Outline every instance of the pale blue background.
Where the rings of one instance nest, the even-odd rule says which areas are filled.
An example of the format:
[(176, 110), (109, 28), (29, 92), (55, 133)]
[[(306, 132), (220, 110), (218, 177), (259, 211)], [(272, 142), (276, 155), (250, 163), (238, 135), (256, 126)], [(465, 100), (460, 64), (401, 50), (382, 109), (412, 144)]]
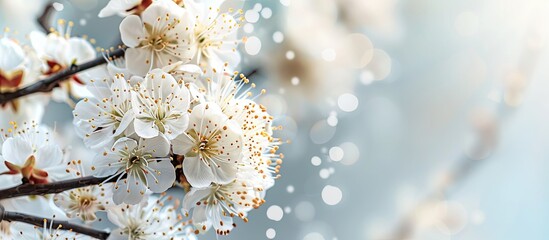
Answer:
[[(463, 153), (470, 130), (470, 113), (478, 107), (496, 105), (486, 97), (500, 86), (500, 80), (505, 73), (501, 66), (516, 66), (524, 44), (524, 33), (508, 25), (515, 16), (509, 16), (508, 22), (500, 22), (492, 13), (499, 11), (499, 3), (513, 1), (468, 0), (462, 1), (402, 0), (397, 2), (395, 13), (400, 30), (395, 36), (385, 36), (365, 26), (354, 30), (368, 35), (377, 47), (386, 50), (393, 62), (392, 74), (386, 79), (368, 86), (357, 84), (355, 92), (359, 99), (359, 109), (351, 113), (340, 112), (336, 135), (327, 144), (317, 145), (310, 140), (309, 133), (312, 124), (327, 117), (332, 108), (322, 101), (288, 105), (307, 118), (296, 119), (298, 126), (296, 137), (281, 150), (286, 156), (281, 179), (267, 194), (267, 204), (249, 214), (250, 223), (237, 222), (238, 226), (230, 236), (218, 239), (266, 239), (265, 232), (269, 227), (276, 230), (276, 239), (301, 239), (310, 232), (319, 232), (328, 240), (336, 239), (343, 240), (368, 239), (375, 226), (381, 229), (391, 229), (405, 212), (398, 204), (403, 198), (412, 203), (429, 192), (437, 175), (445, 169), (451, 169)], [(481, 163), (471, 174), (448, 193), (447, 199), (461, 203), (469, 215), (464, 229), (454, 236), (445, 235), (436, 229), (428, 229), (417, 235), (415, 239), (462, 239), (467, 240), (494, 239), (503, 240), (524, 239), (541, 240), (549, 237), (549, 191), (546, 186), (549, 181), (549, 84), (548, 57), (546, 49), (540, 49), (538, 63), (532, 72), (523, 103), (519, 108), (503, 110), (501, 114), (505, 120), (500, 122), (499, 144), (492, 155)], [(97, 46), (106, 47), (117, 41), (119, 17), (98, 20), (95, 15), (107, 1), (66, 0), (64, 10), (56, 15), (75, 20), (86, 19), (87, 25), (75, 27), (74, 33), (88, 35), (97, 39)], [(349, 141), (354, 143), (360, 148), (360, 158), (355, 165), (348, 166), (328, 161), (329, 156), (321, 150)], [(254, 26), (268, 38), (263, 42), (265, 50), (277, 47), (270, 39), (271, 33), (280, 28), (282, 5), (277, 1), (263, 1), (264, 6), (273, 8), (273, 17)], [(456, 33), (455, 19), (462, 11), (473, 11), (479, 15), (479, 32), (472, 37), (463, 37)], [(458, 56), (470, 53), (481, 58), (487, 72), (478, 82), (467, 80), (468, 61), (454, 61)], [(51, 104), (44, 120), (48, 124), (63, 126), (71, 123), (70, 108), (61, 104)], [(338, 186), (343, 192), (343, 200), (337, 206), (328, 206), (322, 201), (321, 190), (327, 184)], [(314, 220), (302, 221), (295, 217), (296, 205), (303, 201), (311, 202), (315, 210)], [(266, 218), (266, 210), (270, 205), (289, 206), (292, 210), (279, 223)], [(20, 32), (18, 37), (24, 40), (24, 32), (35, 27), (29, 19), (25, 22), (10, 22), (6, 14), (0, 11), (0, 27), (17, 25)], [(327, 179), (319, 178), (319, 169), (333, 166), (334, 174)], [(472, 224), (471, 215), (480, 211), (486, 216), (483, 224)], [(310, 159), (314, 156), (321, 156), (323, 160), (321, 167), (312, 166)], [(270, 81), (264, 72), (255, 77), (256, 82)], [(542, 4), (543, 8), (534, 8), (532, 14), (547, 12), (546, 4)], [(295, 193), (286, 192), (287, 185), (295, 186)], [(34, 5), (38, 2), (27, 0), (28, 4)], [(214, 239), (212, 233), (204, 239)], [(248, 2), (245, 6), (253, 6), (253, 2)]]

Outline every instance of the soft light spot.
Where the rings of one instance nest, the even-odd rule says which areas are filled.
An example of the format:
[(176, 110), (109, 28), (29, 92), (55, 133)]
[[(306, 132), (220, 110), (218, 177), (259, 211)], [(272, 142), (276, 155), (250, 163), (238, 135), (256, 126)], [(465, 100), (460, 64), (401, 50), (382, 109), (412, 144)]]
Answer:
[(276, 231), (272, 228), (270, 228), (266, 230), (266, 237), (269, 239), (274, 239), (276, 235)]
[(372, 59), (373, 55), (373, 45), (369, 38), (362, 34), (354, 33), (345, 37), (342, 44), (343, 48), (344, 49), (338, 50), (339, 55), (345, 62), (348, 66), (352, 68), (359, 69), (364, 67), (368, 65)]
[(299, 85), (300, 81), (301, 80), (297, 77), (292, 77), (291, 80), (291, 84), (295, 86)]
[(252, 33), (254, 31), (254, 27), (253, 24), (249, 23), (246, 23), (243, 28), (246, 33)]
[(313, 156), (311, 159), (311, 164), (315, 166), (317, 166), (321, 165), (321, 161), (322, 162), (320, 157), (316, 156)]
[(367, 70), (371, 72), (374, 77), (374, 80), (382, 80), (386, 78), (390, 73), (392, 68), (392, 61), (389, 55), (384, 51), (380, 49), (374, 49), (373, 54), (371, 61), (366, 68)]
[(285, 6), (289, 6), (291, 2), (291, 0), (280, 0), (280, 3)]
[(264, 8), (261, 12), (262, 17), (266, 19), (267, 19), (271, 18), (272, 14), (272, 10), (269, 8)]
[(62, 11), (64, 9), (64, 5), (62, 3), (56, 2), (52, 4), (53, 8), (57, 11)]
[(329, 185), (327, 185), (323, 188), (322, 193), (322, 198), (324, 202), (328, 205), (335, 205), (339, 203), (342, 199), (342, 191), (337, 187)]
[(278, 31), (273, 33), (273, 40), (275, 43), (279, 43), (283, 42), (284, 38), (284, 34), (282, 32)]
[(254, 10), (247, 10), (244, 16), (247, 22), (252, 23), (256, 23), (259, 19), (259, 12)]
[(253, 36), (249, 38), (248, 38), (245, 44), (245, 49), (248, 54), (253, 55), (257, 55), (261, 49), (261, 43), (260, 39), (254, 36)]
[(329, 178), (330, 174), (330, 173), (329, 169), (322, 169), (319, 171), (319, 175), (322, 179), (326, 179)]
[(337, 126), (338, 122), (338, 119), (336, 115), (330, 115), (327, 119), (328, 126), (329, 125), (333, 127)]
[(329, 153), (329, 155), (332, 160), (337, 162), (342, 160), (343, 159), (344, 153), (343, 149), (337, 146), (335, 147), (330, 148)]
[(272, 220), (275, 221), (280, 221), (283, 217), (284, 213), (281, 207), (280, 207), (276, 205), (271, 205), (267, 210), (267, 217)]
[(355, 164), (358, 160), (360, 155), (360, 151), (356, 145), (352, 142), (345, 142), (340, 145), (341, 149), (343, 149), (344, 153), (345, 153), (343, 158), (341, 161), (342, 164), (347, 165), (351, 165)]
[(284, 208), (284, 212), (287, 214), (291, 213), (292, 210), (291, 209), (289, 206), (287, 206)]
[(321, 234), (317, 232), (312, 232), (308, 234), (302, 239), (305, 240), (325, 240), (324, 236)]
[(369, 85), (375, 80), (372, 72), (367, 70), (365, 70), (361, 72), (359, 78), (361, 83), (365, 85)]
[(253, 8), (254, 11), (259, 12), (261, 11), (263, 7), (261, 3), (256, 3)]
[(358, 100), (356, 96), (355, 95), (348, 93), (347, 93), (340, 95), (338, 98), (338, 105), (341, 110), (345, 112), (351, 112), (356, 110), (358, 106)]
[(286, 58), (289, 60), (293, 60), (295, 57), (295, 53), (292, 51), (287, 51), (286, 54)]
[(295, 190), (294, 186), (292, 185), (288, 185), (286, 189), (288, 193), (293, 193)]

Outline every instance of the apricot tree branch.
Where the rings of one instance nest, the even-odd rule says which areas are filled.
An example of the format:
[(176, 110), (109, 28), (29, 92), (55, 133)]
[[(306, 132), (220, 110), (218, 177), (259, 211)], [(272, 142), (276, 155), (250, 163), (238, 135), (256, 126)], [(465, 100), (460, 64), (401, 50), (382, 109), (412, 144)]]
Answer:
[[(101, 56), (93, 60), (79, 65), (74, 64), (67, 68), (47, 78), (41, 80), (28, 86), (19, 89), (13, 92), (9, 92), (0, 94), (0, 105), (4, 104), (17, 98), (21, 97), (35, 93), (44, 92), (50, 92), (54, 88), (61, 82), (66, 80), (73, 75), (85, 70), (98, 66), (107, 62), (107, 58)], [(120, 48), (109, 53), (109, 58), (113, 58), (122, 57), (124, 54), (124, 49)]]
[(0, 205), (0, 221), (16, 222), (20, 222), (29, 224), (40, 227), (48, 227), (50, 226), (54, 229), (58, 229), (71, 231), (77, 233), (83, 234), (91, 237), (103, 240), (109, 238), (107, 237), (111, 234), (108, 232), (86, 227), (68, 222), (68, 221), (49, 219), (26, 214), (23, 213), (6, 211), (2, 205)]
[(89, 177), (84, 177), (73, 179), (49, 183), (43, 184), (35, 184), (25, 183), (18, 186), (0, 190), (0, 200), (5, 199), (18, 197), (22, 196), (39, 195), (51, 194), (58, 193), (69, 190), (93, 185), (97, 185), (108, 182), (114, 182), (119, 178), (109, 176), (105, 177), (97, 178), (99, 177), (87, 176)]

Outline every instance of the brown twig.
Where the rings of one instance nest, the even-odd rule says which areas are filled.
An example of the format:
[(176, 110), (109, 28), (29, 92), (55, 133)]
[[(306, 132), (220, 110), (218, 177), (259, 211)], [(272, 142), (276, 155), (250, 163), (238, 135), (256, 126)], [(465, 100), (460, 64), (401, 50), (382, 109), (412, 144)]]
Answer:
[(49, 226), (51, 225), (53, 229), (58, 229), (71, 231), (77, 233), (83, 234), (91, 237), (103, 240), (109, 238), (107, 237), (111, 234), (108, 232), (94, 229), (75, 224), (70, 223), (67, 221), (57, 220), (39, 217), (17, 212), (4, 211), (4, 206), (0, 205), (0, 220), (12, 222), (20, 222), (29, 224), (40, 227)]
[[(107, 62), (106, 57), (101, 56), (93, 60), (79, 65), (74, 64), (56, 74), (25, 87), (17, 90), (13, 92), (5, 93), (0, 94), (0, 105), (7, 103), (17, 98), (21, 97), (35, 93), (44, 92), (50, 92), (54, 88), (61, 82), (66, 80), (73, 75), (80, 72), (97, 66), (103, 64)], [(111, 52), (108, 57), (113, 58), (122, 57), (124, 54), (124, 49), (120, 48)]]
[(44, 184), (35, 184), (25, 183), (11, 188), (5, 189), (0, 190), (0, 200), (5, 199), (18, 197), (22, 196), (39, 195), (51, 194), (58, 193), (72, 189), (84, 187), (94, 185), (98, 185), (107, 182), (113, 182), (117, 180), (117, 177), (104, 177), (100, 178), (89, 176), (85, 177), (61, 181)]
[(45, 32), (48, 32), (50, 27), (49, 25), (50, 18), (54, 10), (53, 3), (49, 2), (45, 7), (42, 13), (38, 19), (37, 20), (38, 23)]

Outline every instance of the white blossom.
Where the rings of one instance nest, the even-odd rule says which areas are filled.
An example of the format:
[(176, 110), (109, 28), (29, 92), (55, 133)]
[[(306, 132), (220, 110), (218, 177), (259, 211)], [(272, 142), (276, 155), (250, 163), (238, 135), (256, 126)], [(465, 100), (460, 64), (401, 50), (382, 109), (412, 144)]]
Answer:
[[(41, 197), (31, 197), (26, 196), (1, 200), (0, 199), (0, 204), (4, 207), (6, 211), (23, 213), (45, 218), (54, 218), (58, 220), (66, 220), (66, 219), (62, 210), (55, 206), (51, 197), (47, 196)], [(25, 223), (1, 221), (0, 224), (0, 239), (30, 239), (34, 240), (39, 239), (43, 232), (42, 229), (36, 229), (36, 227)]]
[(146, 240), (150, 239), (167, 240), (177, 239), (178, 240), (196, 240), (196, 237), (190, 227), (186, 226), (186, 222), (181, 221), (178, 215), (177, 206), (173, 204), (169, 204), (165, 198), (159, 199), (151, 197), (149, 200), (136, 205), (121, 205), (108, 212), (109, 220), (119, 228), (114, 229), (107, 240)]
[(12, 231), (16, 233), (12, 235), (18, 237), (14, 239), (33, 240), (91, 240), (96, 239), (85, 235), (76, 233), (72, 231), (60, 229), (62, 228), (58, 225), (54, 225), (52, 221), (44, 221), (44, 225), (40, 228), (27, 224), (18, 222), (13, 224)]
[(208, 231), (212, 226), (218, 235), (227, 235), (236, 225), (233, 220), (235, 216), (240, 218), (247, 223), (248, 219), (246, 218), (247, 212), (262, 205), (266, 201), (263, 199), (264, 193), (262, 188), (253, 187), (253, 183), (249, 180), (245, 178), (246, 174), (242, 174), (243, 177), (238, 177), (230, 183), (221, 185), (216, 184), (203, 188), (192, 188), (190, 192), (185, 195), (183, 206), (183, 210), (187, 216), (192, 208), (192, 221), (197, 230), (203, 232)]
[(34, 184), (45, 183), (63, 178), (65, 174), (63, 152), (60, 147), (54, 140), (49, 130), (45, 127), (34, 124), (24, 124), (21, 129), (17, 124), (13, 123), (13, 128), (5, 130), (1, 130), (4, 138), (0, 155), (0, 176), (2, 176), (6, 185), (21, 183), (21, 179)]
[(110, 0), (106, 6), (99, 12), (98, 16), (102, 18), (107, 17), (114, 15), (125, 16), (132, 14), (139, 14), (149, 6), (153, 1), (151, 0)]
[(124, 137), (117, 140), (112, 147), (97, 155), (92, 168), (94, 175), (99, 177), (108, 176), (116, 177), (117, 180), (113, 188), (113, 201), (117, 204), (123, 203), (136, 204), (141, 201), (147, 190), (157, 193), (163, 192), (173, 185), (175, 178), (175, 170), (168, 156), (170, 149), (169, 143), (163, 136), (160, 136), (149, 139), (139, 139), (139, 141), (129, 138)]
[(202, 74), (202, 70), (201, 69), (198, 65), (192, 64), (184, 64), (182, 61), (163, 67), (162, 70), (168, 73), (174, 77), (177, 81), (180, 84), (189, 83), (193, 83), (197, 81)]
[(134, 113), (131, 108), (131, 87), (128, 81), (122, 75), (116, 74), (113, 79), (105, 79), (101, 81), (95, 81), (89, 84), (88, 88), (93, 95), (93, 97), (83, 99), (77, 104), (73, 113), (74, 117), (73, 122), (76, 127), (77, 132), (83, 139), (86, 146), (95, 149), (103, 147), (110, 147), (114, 141), (121, 137), (131, 135), (134, 117)]
[[(218, 104), (224, 114), (237, 123), (242, 133), (242, 151), (243, 159), (239, 165), (239, 168), (250, 168), (259, 169), (261, 174), (261, 183), (254, 181), (266, 189), (270, 188), (274, 183), (274, 179), (278, 174), (283, 155), (276, 153), (282, 143), (280, 139), (273, 137), (273, 126), (272, 128), (273, 117), (267, 112), (267, 108), (255, 102), (251, 97), (255, 84), (251, 83), (244, 75), (238, 74), (231, 75), (226, 73), (218, 73), (207, 85), (205, 88), (196, 90), (194, 98), (201, 103), (214, 102)], [(266, 90), (261, 90), (259, 94), (263, 94)], [(237, 75), (242, 80), (237, 80)]]
[[(265, 202), (264, 198), (266, 190), (274, 185), (274, 181), (278, 176), (279, 170), (283, 155), (275, 153), (282, 141), (273, 137), (272, 125), (273, 117), (268, 114), (266, 108), (251, 99), (252, 91), (255, 87), (245, 76), (236, 74), (243, 80), (236, 80), (236, 76), (230, 77), (231, 75), (224, 73), (218, 73), (215, 78), (208, 82), (206, 87), (195, 91), (197, 101), (201, 102), (199, 106), (203, 104), (213, 104), (218, 105), (223, 114), (236, 123), (242, 135), (242, 160), (236, 165), (236, 173), (233, 181), (223, 184), (214, 184), (203, 187), (192, 186), (191, 191), (185, 195), (183, 208), (186, 213), (192, 210), (193, 225), (202, 232), (213, 227), (218, 235), (227, 235), (234, 226), (233, 217), (237, 216), (247, 221), (246, 214), (251, 210), (260, 206)], [(174, 141), (174, 153), (177, 146)], [(188, 157), (184, 160), (188, 162)]]
[(240, 25), (239, 21), (243, 21), (241, 14), (241, 10), (234, 12), (232, 10), (221, 13), (220, 5), (225, 1), (205, 1), (201, 2), (194, 0), (185, 1), (185, 6), (193, 16), (194, 22), (192, 43), (197, 50), (194, 61), (202, 67), (206, 73), (210, 75), (214, 73), (213, 69), (219, 71), (225, 68), (231, 71), (240, 63), (241, 59), (240, 53), (236, 49), (240, 41), (237, 36)]
[[(4, 37), (0, 38), (0, 94), (5, 93), (12, 92), (37, 81), (40, 74), (41, 63), (34, 52), (29, 48), (24, 48), (14, 40), (7, 37), (7, 31)], [(9, 128), (8, 121), (22, 122), (40, 121), (44, 112), (44, 107), (48, 101), (46, 97), (40, 94), (19, 98), (0, 105), (0, 128)]]
[[(273, 137), (272, 125), (273, 117), (269, 115), (265, 107), (249, 99), (234, 99), (228, 103), (224, 111), (228, 116), (238, 122), (243, 132), (243, 153), (244, 157), (242, 163), (239, 167), (239, 172), (254, 173), (247, 175), (246, 179), (249, 179), (253, 186), (267, 190), (274, 185), (274, 178), (278, 177), (280, 166), (282, 162), (283, 155), (276, 153), (282, 143), (280, 139)], [(244, 170), (246, 169), (255, 169), (255, 172)]]
[(170, 140), (184, 132), (187, 127), (189, 121), (188, 110), (190, 102), (190, 94), (186, 87), (181, 87), (171, 75), (159, 69), (155, 69), (148, 74), (143, 82), (137, 84), (137, 90), (132, 92), (131, 96), (133, 109), (135, 116), (134, 125), (135, 131), (141, 138), (150, 138), (160, 135), (164, 135)]
[(183, 163), (183, 171), (189, 183), (194, 187), (204, 187), (209, 186), (212, 182), (221, 184), (231, 182), (235, 177), (237, 169), (237, 164), (241, 161), (242, 143), (242, 134), (240, 128), (236, 122), (230, 119), (223, 113), (218, 105), (214, 103), (203, 103), (194, 107), (191, 114), (189, 127), (184, 134), (182, 134), (172, 141), (174, 154), (185, 155), (185, 160)]
[[(97, 220), (96, 212), (105, 211), (114, 205), (112, 201), (112, 182), (99, 185), (95, 185), (68, 190), (55, 195), (53, 199), (54, 199), (55, 204), (63, 210), (69, 218), (78, 218), (85, 222), (92, 222)], [(66, 171), (71, 174), (72, 178), (76, 178), (88, 176), (85, 170), (86, 169), (81, 160), (72, 160), (68, 165)]]
[[(69, 67), (74, 64), (81, 64), (93, 60), (96, 56), (96, 52), (90, 43), (85, 38), (71, 36), (71, 31), (74, 24), (72, 21), (68, 23), (65, 30), (65, 20), (59, 20), (58, 25), (58, 29), (46, 35), (44, 33), (36, 31), (30, 33), (29, 37), (34, 48), (38, 55), (44, 62), (44, 75), (49, 76)], [(52, 97), (55, 101), (65, 101), (70, 102), (69, 95), (79, 98), (89, 96), (89, 93), (84, 86), (85, 82), (80, 79), (78, 74), (71, 76), (69, 81), (65, 81), (60, 84), (62, 88), (54, 88)]]
[(194, 54), (195, 50), (191, 45), (191, 32), (192, 22), (191, 15), (172, 1), (161, 1), (154, 2), (143, 12), (141, 17), (133, 15), (127, 16), (120, 25), (120, 32), (123, 43), (129, 47), (126, 51), (125, 56), (128, 69), (135, 74), (144, 75), (150, 70), (154, 68), (160, 68), (180, 61), (189, 62)]

